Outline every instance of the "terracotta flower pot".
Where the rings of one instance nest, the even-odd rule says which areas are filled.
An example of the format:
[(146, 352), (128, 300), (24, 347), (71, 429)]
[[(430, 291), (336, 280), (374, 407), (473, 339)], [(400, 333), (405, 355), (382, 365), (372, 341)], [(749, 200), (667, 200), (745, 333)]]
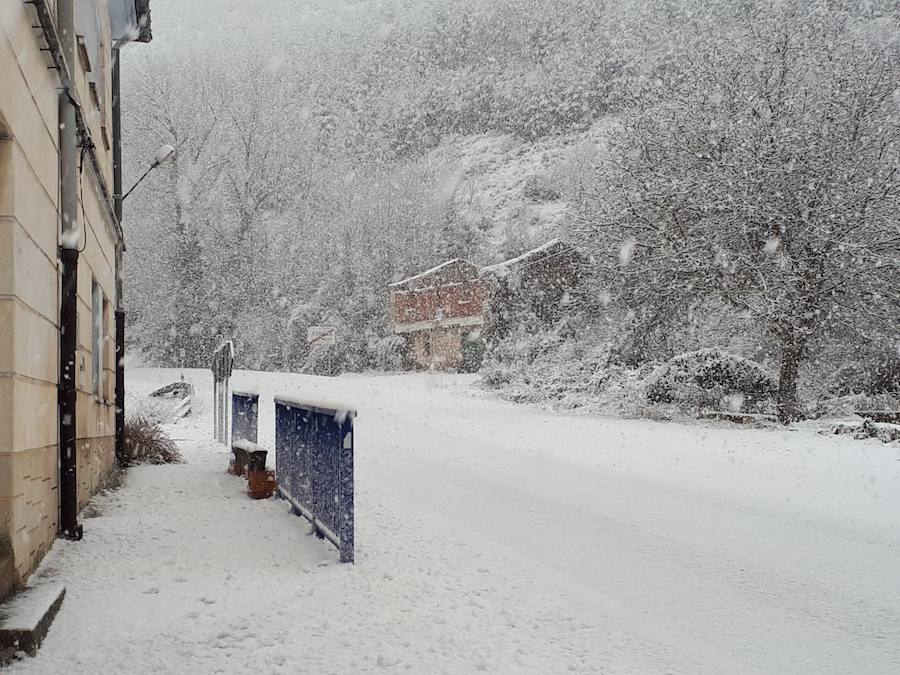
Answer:
[(277, 486), (275, 470), (252, 470), (248, 472), (248, 495), (254, 499), (264, 499), (272, 497)]

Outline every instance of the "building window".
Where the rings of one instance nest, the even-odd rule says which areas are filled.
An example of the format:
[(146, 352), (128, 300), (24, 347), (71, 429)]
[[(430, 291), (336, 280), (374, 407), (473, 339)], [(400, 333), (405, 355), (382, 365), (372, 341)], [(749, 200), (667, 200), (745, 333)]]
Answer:
[(104, 397), (104, 365), (103, 352), (105, 344), (105, 328), (106, 302), (102, 289), (95, 278), (92, 283), (92, 340), (91, 344), (92, 358), (92, 391), (99, 399)]
[(101, 372), (104, 389), (104, 398), (109, 400), (113, 397), (114, 387), (113, 381), (108, 378), (108, 371), (114, 368), (115, 353), (112, 344), (111, 335), (113, 323), (113, 316), (108, 298), (104, 294), (103, 298), (102, 309), (103, 322), (102, 325), (102, 351)]

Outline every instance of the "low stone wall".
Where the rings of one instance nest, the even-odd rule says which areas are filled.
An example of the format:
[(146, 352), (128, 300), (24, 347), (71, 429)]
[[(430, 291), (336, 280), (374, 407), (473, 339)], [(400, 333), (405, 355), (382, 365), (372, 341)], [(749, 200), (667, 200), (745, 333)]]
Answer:
[[(0, 505), (0, 597), (25, 581), (52, 547), (57, 537), (59, 500), (57, 446), (19, 452), (9, 456), (7, 464), (17, 493)], [(83, 439), (78, 441), (78, 509), (84, 509), (91, 497), (108, 484), (115, 468), (115, 442), (114, 435), (91, 439)]]

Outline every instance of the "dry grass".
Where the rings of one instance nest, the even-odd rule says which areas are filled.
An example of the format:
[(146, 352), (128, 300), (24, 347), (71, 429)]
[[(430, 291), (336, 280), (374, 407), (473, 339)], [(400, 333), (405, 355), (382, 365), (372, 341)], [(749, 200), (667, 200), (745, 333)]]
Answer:
[(158, 424), (141, 417), (135, 417), (126, 422), (125, 433), (125, 441), (129, 464), (148, 464), (155, 465), (184, 463), (184, 459), (177, 446), (166, 434)]

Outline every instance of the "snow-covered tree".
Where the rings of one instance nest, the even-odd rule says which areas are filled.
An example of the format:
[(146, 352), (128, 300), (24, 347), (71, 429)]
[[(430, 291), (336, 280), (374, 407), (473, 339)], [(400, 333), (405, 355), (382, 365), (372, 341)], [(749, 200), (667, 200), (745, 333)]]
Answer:
[(622, 117), (600, 171), (600, 186), (576, 229), (588, 239), (606, 279), (617, 288), (623, 303), (649, 320), (682, 321), (688, 310), (714, 298), (723, 299), (777, 340), (781, 353), (778, 414), (786, 422), (801, 416), (797, 387), (799, 368), (810, 347), (837, 324), (848, 321), (861, 324), (886, 312), (900, 318), (900, 243), (897, 214), (900, 208), (900, 119), (896, 92), (900, 76), (900, 15), (860, 11), (856, 3), (748, 3), (724, 22), (714, 7), (700, 18), (694, 47), (659, 71), (638, 95), (635, 107)]

